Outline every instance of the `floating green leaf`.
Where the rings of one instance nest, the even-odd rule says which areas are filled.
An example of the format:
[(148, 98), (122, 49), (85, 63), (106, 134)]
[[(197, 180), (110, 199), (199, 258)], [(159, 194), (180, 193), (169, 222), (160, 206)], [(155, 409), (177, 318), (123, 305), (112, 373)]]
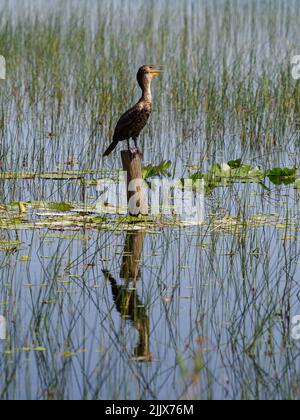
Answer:
[(170, 161), (162, 161), (161, 163), (157, 165), (153, 165), (151, 164), (147, 166), (142, 169), (142, 175), (145, 180), (148, 180), (152, 178), (164, 176), (171, 177), (171, 173), (169, 172), (170, 166), (171, 168), (172, 162)]
[(293, 169), (287, 168), (275, 168), (271, 170), (266, 172), (266, 175), (274, 185), (289, 185), (295, 182), (296, 180), (297, 168), (291, 168)]
[(229, 167), (232, 169), (237, 169), (241, 167), (242, 165), (242, 159), (237, 159), (239, 160), (233, 160), (229, 162), (228, 163)]

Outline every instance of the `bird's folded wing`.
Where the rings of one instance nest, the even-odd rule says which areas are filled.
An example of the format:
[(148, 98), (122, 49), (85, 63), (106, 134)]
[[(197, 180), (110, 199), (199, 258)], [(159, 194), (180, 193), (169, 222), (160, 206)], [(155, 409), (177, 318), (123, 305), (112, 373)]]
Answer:
[(117, 124), (114, 135), (114, 140), (125, 140), (127, 137), (129, 129), (134, 126), (136, 122), (139, 117), (140, 112), (137, 108), (136, 106), (126, 112), (120, 119)]

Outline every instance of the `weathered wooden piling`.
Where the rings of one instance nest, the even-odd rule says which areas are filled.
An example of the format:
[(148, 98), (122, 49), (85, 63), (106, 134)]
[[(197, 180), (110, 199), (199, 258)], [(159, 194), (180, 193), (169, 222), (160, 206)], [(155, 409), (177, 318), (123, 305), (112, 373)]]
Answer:
[(138, 153), (134, 154), (130, 151), (122, 151), (121, 154), (122, 159), (123, 169), (127, 174), (127, 189), (128, 211), (130, 216), (148, 215), (149, 211), (148, 202), (147, 188), (146, 184), (143, 179), (142, 172), (142, 164), (141, 155)]

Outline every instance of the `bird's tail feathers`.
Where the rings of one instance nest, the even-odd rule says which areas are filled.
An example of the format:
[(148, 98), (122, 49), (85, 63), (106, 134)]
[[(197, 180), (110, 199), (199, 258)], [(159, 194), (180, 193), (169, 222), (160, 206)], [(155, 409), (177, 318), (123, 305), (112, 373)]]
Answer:
[(118, 145), (118, 141), (114, 140), (105, 152), (104, 151), (103, 157), (105, 157), (109, 156), (112, 152), (117, 146)]

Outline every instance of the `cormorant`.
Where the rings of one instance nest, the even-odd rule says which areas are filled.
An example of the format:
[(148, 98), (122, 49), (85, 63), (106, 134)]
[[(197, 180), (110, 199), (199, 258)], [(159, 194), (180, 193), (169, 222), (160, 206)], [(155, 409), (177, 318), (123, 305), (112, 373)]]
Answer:
[[(115, 130), (112, 143), (103, 155), (104, 157), (109, 155), (116, 147), (120, 141), (128, 140), (128, 149), (135, 153), (139, 152), (137, 142), (139, 135), (146, 125), (151, 114), (153, 101), (152, 102), (151, 83), (153, 78), (161, 73), (160, 66), (142, 66), (137, 73), (137, 80), (139, 85), (142, 90), (142, 96), (138, 103), (123, 115), (118, 122)], [(130, 147), (130, 139), (133, 139), (135, 144), (135, 148), (133, 151)]]

